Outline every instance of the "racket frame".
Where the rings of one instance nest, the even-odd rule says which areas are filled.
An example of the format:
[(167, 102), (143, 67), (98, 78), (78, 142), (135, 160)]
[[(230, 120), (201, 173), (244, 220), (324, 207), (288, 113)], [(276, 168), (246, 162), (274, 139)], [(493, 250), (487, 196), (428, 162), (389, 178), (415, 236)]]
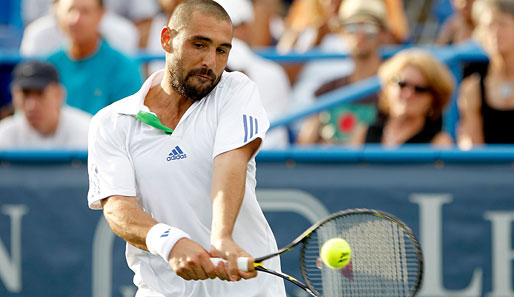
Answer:
[(293, 277), (284, 273), (275, 271), (262, 266), (262, 262), (266, 260), (291, 250), (300, 243), (306, 243), (313, 232), (321, 226), (335, 218), (349, 215), (364, 214), (369, 214), (386, 219), (395, 223), (405, 232), (406, 236), (410, 239), (415, 250), (418, 263), (417, 277), (413, 287), (411, 296), (415, 296), (417, 293), (420, 287), (423, 275), (423, 254), (419, 243), (416, 237), (410, 228), (402, 220), (395, 216), (386, 212), (378, 210), (362, 208), (354, 208), (340, 211), (332, 214), (322, 219), (307, 229), (289, 244), (276, 252), (262, 257), (255, 258), (255, 269), (259, 271), (266, 272), (277, 276), (289, 281), (308, 292), (313, 296), (322, 297), (322, 295), (317, 291), (307, 275), (303, 262), (303, 257), (305, 245), (302, 246), (301, 253), (300, 269), (302, 276), (306, 283), (306, 285)]

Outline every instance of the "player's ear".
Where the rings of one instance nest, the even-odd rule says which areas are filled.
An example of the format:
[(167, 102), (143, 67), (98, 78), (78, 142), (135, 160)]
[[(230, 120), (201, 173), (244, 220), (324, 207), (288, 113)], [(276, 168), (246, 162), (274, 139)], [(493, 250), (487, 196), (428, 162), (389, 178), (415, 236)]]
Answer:
[(170, 53), (172, 50), (172, 43), (173, 39), (177, 36), (178, 32), (174, 29), (169, 28), (171, 27), (165, 26), (161, 31), (161, 45), (162, 47), (165, 51)]

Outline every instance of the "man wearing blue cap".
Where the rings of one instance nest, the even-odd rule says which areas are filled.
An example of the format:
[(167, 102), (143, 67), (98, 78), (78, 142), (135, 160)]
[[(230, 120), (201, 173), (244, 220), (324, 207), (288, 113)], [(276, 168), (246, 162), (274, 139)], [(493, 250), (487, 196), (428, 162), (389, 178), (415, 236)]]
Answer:
[(11, 88), (14, 106), (16, 110), (15, 115), (3, 119), (0, 123), (0, 148), (9, 149), (87, 149), (87, 137), (89, 121), (91, 116), (87, 113), (67, 106), (62, 106), (64, 98), (65, 91), (59, 81), (57, 70), (52, 64), (36, 61), (30, 61), (19, 64), (14, 70)]

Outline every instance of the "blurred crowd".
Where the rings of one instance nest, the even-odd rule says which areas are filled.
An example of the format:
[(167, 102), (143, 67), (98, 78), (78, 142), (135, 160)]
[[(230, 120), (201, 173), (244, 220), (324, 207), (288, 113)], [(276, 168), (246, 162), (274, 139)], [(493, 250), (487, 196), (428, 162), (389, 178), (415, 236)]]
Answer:
[[(446, 1), (354, 0), (216, 0), (228, 11), (234, 26), (234, 39), (226, 71), (242, 71), (257, 83), (265, 108), (271, 121), (303, 108), (317, 104), (325, 95), (377, 76), (381, 86), (378, 92), (306, 117), (298, 122), (271, 130), (263, 145), (264, 149), (285, 148), (290, 145), (330, 144), (356, 147), (370, 143), (393, 147), (411, 143), (421, 143), (465, 149), (484, 144), (514, 144), (514, 132), (508, 129), (514, 119), (514, 0), (448, 0), (452, 13), (435, 31), (434, 37), (421, 40), (419, 30), (408, 14), (412, 7), (423, 3), (427, 14)], [(2, 107), (0, 115), (0, 148), (49, 149), (86, 149), (88, 120), (102, 108), (137, 91), (146, 77), (164, 66), (162, 59), (141, 61), (136, 55), (164, 56), (160, 34), (179, 0), (23, 0), (21, 5), (24, 28), (18, 52), (25, 59), (14, 68), (9, 86), (13, 104)], [(482, 47), (489, 58), (487, 62), (462, 63), (462, 77), (456, 77), (442, 61), (417, 45), (447, 46), (473, 41)], [(291, 63), (276, 63), (257, 54), (264, 46), (282, 54), (320, 49), (335, 53), (347, 54), (347, 58)], [(444, 115), (452, 106), (456, 106), (458, 113), (457, 129), (449, 131)], [(386, 45), (409, 47), (384, 60), (381, 49)]]

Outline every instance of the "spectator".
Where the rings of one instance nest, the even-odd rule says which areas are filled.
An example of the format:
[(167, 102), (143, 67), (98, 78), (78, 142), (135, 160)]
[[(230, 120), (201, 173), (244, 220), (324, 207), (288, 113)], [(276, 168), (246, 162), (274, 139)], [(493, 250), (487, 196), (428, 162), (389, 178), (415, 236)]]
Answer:
[(476, 145), (497, 143), (508, 144), (514, 143), (514, 133), (510, 128), (514, 123), (514, 41), (512, 37), (514, 33), (514, 0), (476, 0), (473, 7), (473, 15), (477, 23), (476, 36), (490, 58), (486, 74), (477, 73), (469, 76), (462, 81), (458, 103), (461, 118), (458, 133), (458, 143), (460, 148), (468, 149)]
[(454, 8), (455, 13), (447, 19), (444, 23), (436, 41), (436, 44), (443, 45), (449, 45), (461, 42), (469, 39), (472, 35), (475, 25), (472, 16), (472, 7), (475, 0), (451, 0), (452, 7)]
[(0, 149), (87, 149), (88, 127), (91, 116), (87, 113), (63, 104), (65, 91), (59, 81), (57, 71), (50, 63), (33, 61), (20, 64), (15, 68), (11, 88), (16, 114), (0, 121)]
[[(349, 14), (362, 7), (380, 14), (385, 22), (386, 29), (380, 33), (381, 45), (388, 44), (396, 38), (402, 38), (407, 30), (401, 30), (400, 24), (405, 23), (399, 20), (394, 23), (398, 36), (393, 38), (391, 30), (391, 18), (390, 14), (401, 19), (402, 12), (392, 12), (398, 9), (398, 5), (388, 5), (385, 3), (400, 1), (398, 0), (370, 0), (366, 1), (356, 0), (345, 0), (338, 9), (335, 18), (330, 18), (330, 32), (324, 36), (319, 46), (320, 49), (335, 53), (348, 54), (349, 50), (345, 39), (341, 38), (340, 17), (339, 12)], [(290, 77), (295, 78), (293, 86), (293, 96), (294, 108), (297, 109), (307, 106), (315, 102), (315, 91), (323, 84), (336, 78), (343, 76), (348, 76), (353, 71), (354, 67), (352, 59), (326, 59), (307, 62), (297, 77), (295, 73), (294, 67), (287, 67)], [(391, 13), (388, 10), (388, 6), (392, 6)], [(296, 125), (295, 130), (300, 130)], [(334, 3), (340, 0), (333, 0)], [(298, 64), (294, 64), (298, 68)]]
[[(263, 58), (254, 53), (249, 45), (252, 35), (251, 27), (254, 17), (254, 12), (252, 4), (249, 0), (215, 0), (223, 6), (231, 18), (234, 29), (234, 37), (232, 41), (232, 48), (228, 59), (227, 66), (228, 70), (235, 70), (243, 72), (255, 82), (258, 88), (263, 105), (270, 120), (276, 119), (287, 112), (289, 108), (291, 92), (290, 84), (284, 69), (278, 64), (274, 62)], [(266, 138), (263, 143), (263, 148), (285, 148), (289, 143), (288, 130), (284, 127), (279, 127), (268, 132)]]
[[(376, 75), (381, 62), (379, 47), (381, 43), (381, 36), (386, 30), (386, 9), (382, 0), (365, 2), (359, 1), (347, 0), (340, 6), (339, 19), (341, 23), (340, 36), (346, 43), (354, 64), (354, 71), (348, 75), (344, 75), (324, 84), (314, 94), (319, 96), (344, 86)], [(378, 99), (376, 94), (362, 100), (358, 103), (344, 104), (315, 116), (310, 117), (303, 123), (297, 140), (298, 144), (327, 143), (351, 143), (357, 132), (374, 123), (377, 112), (376, 106)]]
[[(52, 9), (49, 14), (42, 16), (32, 22), (25, 28), (21, 42), (20, 49), (20, 54), (31, 57), (36, 56), (46, 56), (65, 47), (69, 46), (70, 42), (64, 31), (64, 28), (60, 27), (55, 15), (55, 9), (57, 8), (59, 0), (55, 0)], [(102, 16), (99, 31), (102, 36), (116, 49), (126, 54), (131, 55), (136, 53), (138, 49), (138, 43), (139, 37), (137, 28), (128, 20), (107, 10)], [(100, 2), (103, 0), (96, 0)]]
[(428, 143), (439, 146), (451, 145), (453, 141), (450, 135), (442, 130), (442, 113), (449, 100), (453, 90), (453, 79), (448, 68), (429, 54), (419, 50), (405, 50), (398, 53), (379, 68), (378, 74), (382, 84), (382, 90), (380, 95), (379, 104), (382, 113), (376, 122), (363, 132), (356, 143), (380, 143), (386, 146), (397, 146), (410, 143)]
[(70, 40), (69, 48), (60, 50), (47, 59), (57, 67), (61, 80), (68, 92), (67, 103), (72, 106), (94, 114), (99, 110), (117, 100), (137, 92), (142, 83), (142, 77), (137, 63), (115, 50), (103, 39), (98, 35), (98, 29), (103, 11), (100, 0), (59, 0), (56, 9), (56, 15), (65, 33)]

